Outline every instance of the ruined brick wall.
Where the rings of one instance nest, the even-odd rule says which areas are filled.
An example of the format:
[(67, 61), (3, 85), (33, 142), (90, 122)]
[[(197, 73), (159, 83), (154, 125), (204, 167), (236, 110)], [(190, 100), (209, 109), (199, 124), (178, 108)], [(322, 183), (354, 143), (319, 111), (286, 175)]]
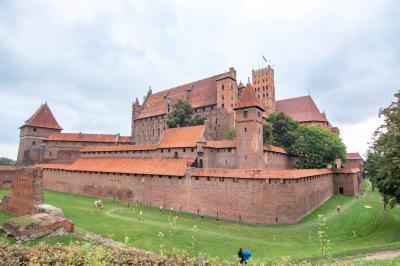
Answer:
[(11, 197), (6, 200), (4, 204), (2, 201), (2, 209), (6, 212), (16, 216), (32, 214), (34, 213), (34, 205), (44, 203), (42, 176), (42, 170), (38, 169), (23, 169), (17, 171), (16, 176), (12, 184), (12, 190)]
[(46, 214), (37, 214), (37, 215), (30, 216), (34, 219), (40, 217), (39, 224), (33, 227), (27, 227), (15, 225), (11, 222), (7, 222), (2, 225), (3, 229), (7, 234), (11, 235), (17, 240), (25, 240), (34, 239), (40, 236), (46, 235), (54, 232), (59, 229), (63, 229), (67, 232), (70, 233), (74, 232), (74, 224), (69, 220), (64, 218), (58, 217), (50, 217)]
[(12, 183), (16, 176), (17, 172), (17, 170), (0, 170), (0, 188), (11, 188)]
[(72, 193), (126, 200), (137, 202), (157, 207), (161, 206), (190, 212), (222, 217), (234, 220), (240, 220), (253, 223), (294, 223), (328, 199), (334, 194), (333, 182), (331, 174), (310, 178), (295, 180), (262, 180), (246, 179), (193, 177), (189, 176), (182, 178), (161, 176), (150, 176), (119, 174), (111, 174), (72, 172), (57, 170), (44, 170), (44, 184), (46, 188)]
[(354, 196), (358, 194), (360, 192), (361, 184), (361, 174), (359, 173), (351, 173), (347, 174), (343, 173), (335, 173), (334, 176), (335, 194), (341, 194), (350, 196)]

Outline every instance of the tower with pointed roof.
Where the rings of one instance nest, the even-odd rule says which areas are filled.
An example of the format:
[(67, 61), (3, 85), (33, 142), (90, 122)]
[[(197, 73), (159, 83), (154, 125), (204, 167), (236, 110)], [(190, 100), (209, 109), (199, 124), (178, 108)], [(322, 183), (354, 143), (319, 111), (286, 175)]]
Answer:
[(132, 105), (132, 113), (131, 132), (131, 136), (134, 137), (135, 122), (136, 120), (139, 116), (142, 109), (142, 107), (139, 103), (139, 101), (137, 97), (134, 103)]
[(37, 110), (20, 128), (20, 139), (18, 155), (17, 162), (17, 166), (29, 166), (41, 161), (43, 157), (44, 147), (44, 143), (48, 137), (51, 133), (61, 132), (62, 128), (61, 127), (56, 120), (47, 103), (40, 106)]
[(236, 113), (236, 159), (238, 168), (249, 169), (262, 169), (264, 166), (263, 141), (263, 116), (262, 114), (265, 110), (263, 102), (257, 98), (254, 89), (251, 84), (248, 83), (240, 97), (234, 109)]

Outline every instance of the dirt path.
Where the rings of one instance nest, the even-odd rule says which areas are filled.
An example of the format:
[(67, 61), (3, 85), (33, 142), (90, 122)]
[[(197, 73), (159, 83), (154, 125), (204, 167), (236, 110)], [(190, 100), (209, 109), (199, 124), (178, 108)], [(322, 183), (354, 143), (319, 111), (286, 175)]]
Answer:
[(393, 251), (383, 251), (371, 254), (369, 254), (361, 258), (361, 260), (377, 260), (392, 259), (400, 256), (400, 252), (399, 250), (395, 250)]

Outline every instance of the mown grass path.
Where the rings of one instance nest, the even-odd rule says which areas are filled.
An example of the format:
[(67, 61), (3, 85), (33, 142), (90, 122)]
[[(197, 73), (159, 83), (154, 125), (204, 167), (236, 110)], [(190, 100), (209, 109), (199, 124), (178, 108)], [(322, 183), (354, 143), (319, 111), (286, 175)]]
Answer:
[[(193, 233), (192, 229), (194, 225), (198, 225), (198, 230), (196, 234), (196, 250), (224, 258), (230, 258), (236, 254), (239, 247), (247, 246), (253, 251), (255, 258), (269, 256), (275, 257), (290, 256), (294, 258), (305, 258), (319, 256), (319, 245), (317, 233), (318, 227), (318, 214), (324, 214), (328, 219), (328, 237), (332, 241), (334, 255), (338, 257), (364, 252), (400, 248), (400, 210), (396, 208), (389, 211), (387, 221), (383, 224), (383, 214), (379, 193), (368, 191), (359, 199), (343, 196), (334, 196), (315, 211), (303, 219), (300, 223), (293, 225), (253, 225), (221, 220), (218, 225), (212, 218), (205, 217), (203, 221), (196, 215), (185, 213), (180, 213), (177, 221), (176, 228), (171, 237), (169, 233), (171, 216), (165, 209), (161, 215), (158, 209), (139, 205), (135, 205), (128, 208), (126, 203), (112, 200), (103, 200), (105, 208), (101, 210), (92, 208), (95, 198), (51, 191), (45, 191), (46, 202), (63, 209), (66, 217), (72, 219), (78, 227), (118, 241), (124, 242), (126, 235), (130, 240), (129, 244), (135, 247), (154, 251), (158, 251), (162, 242), (170, 243), (177, 248), (188, 250)], [(4, 222), (9, 216), (0, 211), (0, 223)], [(144, 215), (144, 222), (139, 222), (139, 215), (140, 209)], [(344, 208), (338, 214), (335, 206), (339, 204)], [(162, 231), (165, 236), (160, 239), (157, 234)], [(4, 194), (7, 190), (0, 190), (0, 195)]]

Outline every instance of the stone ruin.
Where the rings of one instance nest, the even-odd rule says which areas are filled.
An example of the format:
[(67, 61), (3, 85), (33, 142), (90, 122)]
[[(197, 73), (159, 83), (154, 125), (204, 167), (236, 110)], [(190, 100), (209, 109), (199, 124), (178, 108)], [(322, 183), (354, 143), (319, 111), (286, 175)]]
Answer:
[(11, 195), (4, 196), (0, 203), (0, 208), (4, 211), (16, 217), (11, 219), (3, 224), (2, 229), (5, 233), (12, 236), (18, 241), (22, 241), (31, 240), (44, 235), (50, 234), (63, 235), (74, 231), (74, 225), (72, 221), (65, 219), (62, 210), (50, 205), (44, 204), (44, 200), (42, 176), (42, 169), (28, 168), (17, 170), (16, 176), (13, 182)]

